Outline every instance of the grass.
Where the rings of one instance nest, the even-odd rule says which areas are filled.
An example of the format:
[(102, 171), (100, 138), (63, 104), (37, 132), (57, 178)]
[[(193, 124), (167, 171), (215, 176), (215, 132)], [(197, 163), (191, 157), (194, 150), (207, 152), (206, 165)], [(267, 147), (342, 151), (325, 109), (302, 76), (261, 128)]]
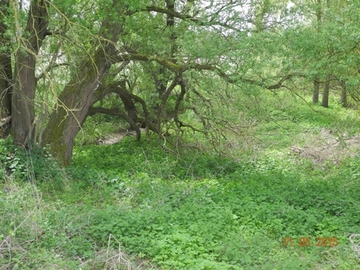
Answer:
[(58, 168), (54, 162), (41, 151), (26, 153), (13, 147), (10, 140), (0, 140), (0, 151), (5, 154), (0, 159), (0, 175), (3, 180), (0, 185), (0, 269), (250, 269), (360, 269), (358, 255), (352, 249), (355, 244), (350, 242), (349, 236), (360, 233), (360, 157), (343, 158), (338, 164), (324, 161), (320, 164), (306, 158), (294, 155), (289, 149), (294, 144), (302, 146), (311, 135), (313, 139), (322, 136), (321, 129), (331, 130), (337, 136), (341, 131), (353, 136), (359, 127), (355, 121), (357, 112), (334, 107), (327, 110), (316, 106), (317, 114), (311, 108), (295, 102), (273, 109), (251, 130), (257, 145), (257, 154), (240, 153), (243, 142), (230, 149), (233, 159), (215, 153), (184, 149), (160, 148), (158, 140), (136, 142), (133, 138), (127, 137), (119, 144), (105, 146), (97, 145), (79, 145), (75, 148), (73, 165), (65, 170)]

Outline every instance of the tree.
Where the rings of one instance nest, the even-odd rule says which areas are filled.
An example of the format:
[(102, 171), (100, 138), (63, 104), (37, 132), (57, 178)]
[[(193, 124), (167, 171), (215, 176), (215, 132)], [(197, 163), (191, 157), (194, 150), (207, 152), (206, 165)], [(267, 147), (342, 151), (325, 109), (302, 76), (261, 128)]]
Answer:
[(313, 103), (318, 103), (319, 97), (320, 87), (320, 83), (319, 78), (315, 78), (313, 81), (313, 86), (314, 88), (313, 95), (312, 99)]
[[(84, 60), (79, 67), (80, 72), (76, 72), (59, 96), (57, 107), (50, 116), (49, 122), (45, 130), (44, 144), (49, 144), (51, 152), (54, 156), (61, 164), (66, 165), (70, 163), (72, 156), (72, 151), (75, 137), (85, 120), (92, 102), (92, 98), (93, 94), (110, 68), (112, 60), (111, 59), (114, 55), (116, 50), (115, 45), (119, 35), (123, 29), (123, 25), (117, 21), (111, 23), (106, 17), (101, 23), (98, 48), (90, 58)], [(115, 10), (120, 18), (122, 17), (123, 7), (119, 6), (115, 0), (110, 7)]]
[[(53, 156), (64, 166), (70, 164), (75, 137), (89, 116), (100, 113), (120, 117), (140, 136), (140, 125), (156, 133), (161, 137), (171, 133), (179, 135), (188, 130), (201, 133), (211, 139), (212, 133), (223, 134), (223, 130), (235, 127), (229, 114), (224, 113), (229, 105), (225, 105), (228, 85), (232, 85), (231, 92), (240, 91), (244, 88), (276, 90), (285, 87), (297, 80), (319, 81), (329, 75), (339, 72), (339, 79), (347, 82), (346, 89), (354, 89), (355, 80), (348, 77), (344, 69), (339, 68), (338, 61), (344, 59), (341, 43), (332, 42), (328, 47), (330, 38), (341, 36), (339, 23), (326, 23), (320, 31), (314, 31), (314, 26), (308, 24), (311, 12), (314, 8), (310, 2), (305, 5), (298, 3), (295, 8), (289, 7), (287, 1), (255, 0), (248, 3), (240, 1), (179, 1), (175, 0), (155, 1), (127, 1), (123, 0), (87, 1), (32, 0), (29, 7), (22, 7), (14, 1), (2, 0), (0, 11), (5, 18), (0, 25), (1, 48), (0, 52), (1, 62), (0, 70), (1, 118), (11, 119), (11, 130), (15, 143), (31, 148), (35, 144), (48, 145)], [(359, 52), (349, 36), (346, 40), (345, 51), (354, 56)], [(354, 15), (347, 22), (346, 32), (351, 35), (356, 31), (350, 24), (357, 20)], [(345, 65), (353, 70), (357, 64), (350, 62)], [(317, 19), (325, 17), (323, 9)], [(222, 104), (220, 110), (214, 103)]]
[(327, 108), (329, 103), (329, 99), (330, 85), (331, 79), (330, 75), (327, 75), (325, 80), (323, 93), (322, 97), (322, 101), (321, 105), (326, 108)]
[[(0, 136), (7, 136), (9, 131), (8, 124), (10, 120), (11, 112), (11, 82), (12, 76), (11, 53), (9, 49), (10, 43), (10, 38), (7, 34), (8, 27), (5, 19), (0, 22), (0, 102), (0, 118), (1, 120), (0, 131), (1, 129)], [(9, 9), (9, 0), (0, 0), (0, 15), (4, 18), (8, 17)]]
[[(46, 0), (37, 0), (31, 2), (27, 21), (23, 35), (17, 37), (19, 46), (16, 50), (15, 55), (14, 82), (13, 88), (11, 94), (12, 100), (11, 117), (11, 132), (16, 143), (28, 147), (32, 140), (34, 139), (35, 119), (34, 101), (36, 90), (36, 79), (35, 75), (36, 69), (36, 59), (44, 39), (48, 32), (47, 28), (49, 19), (48, 12), (48, 5)], [(17, 33), (22, 29), (16, 28)], [(15, 25), (19, 24), (16, 20)], [(17, 11), (15, 7), (15, 16)]]
[[(148, 6), (142, 3), (130, 3), (114, 0), (107, 6), (100, 5), (100, 2), (85, 2), (81, 5), (74, 5), (64, 2), (33, 0), (27, 13), (27, 23), (23, 26), (21, 18), (14, 15), (21, 14), (25, 17), (25, 11), (13, 2), (13, 21), (18, 35), (16, 41), (17, 47), (13, 48), (15, 57), (14, 81), (12, 95), (11, 128), (15, 143), (30, 149), (34, 140), (36, 124), (35, 109), (37, 89), (46, 88), (46, 83), (39, 85), (39, 78), (51, 85), (51, 81), (64, 83), (63, 89), (58, 91), (59, 85), (47, 88), (53, 99), (47, 100), (49, 107), (55, 100), (55, 105), (49, 117), (41, 142), (42, 146), (49, 145), (52, 155), (63, 165), (68, 165), (71, 161), (74, 138), (89, 115), (101, 112), (120, 116), (130, 123), (131, 128), (137, 129), (136, 122), (141, 118), (149, 128), (160, 134), (163, 132), (163, 125), (170, 121), (178, 128), (187, 127), (200, 132), (199, 128), (186, 124), (178, 118), (184, 111), (183, 103), (189, 94), (187, 70), (206, 70), (226, 76), (215, 65), (221, 62), (209, 60), (219, 50), (213, 45), (214, 52), (209, 57), (197, 56), (198, 50), (191, 53), (183, 49), (178, 49), (179, 37), (183, 38), (180, 42), (186, 42), (185, 37), (190, 26), (200, 31), (204, 37), (210, 37), (208, 30), (200, 29), (218, 22), (209, 22), (208, 14), (203, 13), (196, 18), (195, 14), (189, 15), (193, 1), (183, 5), (179, 2), (171, 1), (159, 2), (158, 5)], [(128, 86), (131, 79), (129, 65), (130, 61), (132, 67), (147, 73), (154, 78), (154, 85), (159, 95), (154, 101), (143, 99), (132, 91)], [(125, 112), (114, 109), (108, 109), (95, 106), (97, 101), (114, 92), (120, 97)], [(41, 64), (46, 62), (46, 57), (52, 54), (51, 59), (66, 60), (69, 71), (62, 78), (51, 75), (52, 71), (65, 63), (51, 63), (41, 70)], [(187, 109), (193, 110), (204, 125), (206, 122), (195, 106), (190, 105)], [(65, 51), (69, 43), (77, 48), (70, 53)], [(142, 116), (138, 117), (139, 111), (135, 108), (138, 102), (142, 107)], [(89, 25), (87, 18), (95, 16), (95, 24)], [(199, 98), (204, 98), (201, 92), (194, 90), (195, 95)], [(146, 41), (149, 36), (153, 37), (151, 43)], [(142, 25), (142, 29), (137, 28), (137, 24)], [(149, 106), (153, 102), (157, 107)], [(91, 8), (92, 12), (84, 11)]]
[[(331, 85), (329, 80), (333, 81), (336, 77), (342, 89), (341, 92), (341, 103), (346, 105), (346, 92), (353, 91), (348, 87), (342, 87), (349, 80), (353, 81), (356, 85), (357, 69), (354, 61), (358, 56), (358, 41), (354, 38), (356, 30), (352, 27), (358, 23), (358, 19), (356, 15), (359, 9), (359, 4), (355, 1), (335, 1), (315, 0), (317, 1), (301, 2), (297, 3), (304, 12), (304, 20), (309, 23), (297, 29), (290, 29), (289, 34), (292, 39), (292, 43), (288, 46), (299, 61), (293, 62), (292, 68), (298, 69), (301, 68), (304, 75), (313, 81), (313, 102), (317, 103), (319, 99), (319, 92), (320, 84), (324, 84), (324, 88), (322, 98), (322, 106), (328, 107), (328, 101), (331, 90), (337, 84), (333, 83)], [(350, 96), (356, 98), (354, 94)]]
[(341, 87), (341, 91), (340, 102), (342, 106), (343, 107), (347, 107), (348, 103), (347, 105), (347, 96), (346, 81), (340, 79), (339, 82)]

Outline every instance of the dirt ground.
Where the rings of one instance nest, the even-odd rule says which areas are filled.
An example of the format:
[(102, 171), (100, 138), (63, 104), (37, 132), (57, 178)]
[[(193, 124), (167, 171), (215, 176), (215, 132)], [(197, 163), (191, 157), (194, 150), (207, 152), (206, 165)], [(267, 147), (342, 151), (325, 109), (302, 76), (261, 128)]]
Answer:
[(328, 129), (324, 129), (318, 134), (308, 134), (304, 144), (302, 146), (294, 145), (290, 147), (291, 152), (296, 155), (302, 158), (306, 158), (312, 160), (316, 164), (322, 163), (327, 161), (335, 164), (339, 164), (343, 159), (360, 155), (360, 135), (349, 137), (345, 134), (341, 134), (341, 136), (334, 135)]
[[(121, 141), (124, 137), (129, 136), (136, 136), (136, 132), (133, 130), (119, 130), (118, 132), (110, 134), (104, 136), (100, 139), (97, 140), (97, 143), (100, 144), (108, 145), (115, 144)], [(145, 132), (145, 129), (140, 128), (140, 132), (142, 133)]]

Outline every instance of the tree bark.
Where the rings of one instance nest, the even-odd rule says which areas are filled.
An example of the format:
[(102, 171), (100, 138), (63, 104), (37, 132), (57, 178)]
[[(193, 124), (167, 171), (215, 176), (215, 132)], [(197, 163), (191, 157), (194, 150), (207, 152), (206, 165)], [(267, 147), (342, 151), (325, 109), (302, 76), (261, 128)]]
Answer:
[[(11, 114), (11, 87), (12, 71), (10, 46), (10, 40), (5, 35), (7, 28), (6, 24), (2, 21), (0, 21), (0, 121), (4, 123), (6, 122), (1, 119), (7, 119)], [(9, 0), (0, 0), (0, 15), (1, 13), (4, 19), (8, 14)], [(0, 138), (8, 136), (8, 123), (7, 123), (0, 127)]]
[(346, 81), (344, 80), (340, 80), (341, 89), (341, 93), (340, 100), (342, 107), (347, 107), (347, 96)]
[(25, 30), (25, 34), (23, 37), (19, 37), (19, 45), (24, 43), (23, 47), (18, 48), (15, 56), (14, 85), (12, 93), (12, 106), (11, 111), (12, 115), (11, 126), (11, 131), (15, 143), (28, 147), (29, 147), (33, 138), (34, 132), (35, 117), (34, 102), (36, 87), (35, 67), (36, 63), (36, 57), (47, 33), (48, 19), (47, 4), (45, 0), (36, 0), (32, 2), (29, 12), (27, 24)]
[(112, 58), (116, 53), (115, 44), (121, 31), (123, 26), (116, 23), (110, 23), (105, 20), (100, 31), (103, 35), (103, 40), (93, 57), (86, 60), (81, 64), (76, 75), (70, 81), (59, 96), (58, 102), (56, 107), (50, 116), (49, 122), (45, 130), (43, 145), (49, 145), (51, 153), (61, 166), (71, 165), (73, 148), (75, 138), (86, 118), (89, 109), (92, 104), (94, 91), (96, 90), (112, 64)]
[(326, 78), (323, 92), (322, 99), (322, 104), (321, 104), (322, 106), (327, 108), (329, 103), (329, 99), (330, 83), (330, 78), (329, 74)]
[(313, 87), (314, 87), (312, 100), (314, 104), (315, 103), (318, 103), (319, 99), (320, 86), (320, 82), (318, 78), (315, 78), (313, 82)]
[[(87, 116), (88, 110), (92, 103), (92, 96), (102, 79), (110, 67), (110, 63), (106, 58), (106, 53), (109, 52), (111, 48), (107, 48), (105, 53), (103, 48), (100, 48), (96, 53), (93, 59), (89, 59), (80, 66), (78, 74), (70, 81), (60, 95), (57, 106), (50, 116), (49, 122), (45, 130), (43, 145), (49, 144), (51, 153), (58, 161), (62, 166), (66, 166), (70, 164), (72, 159), (72, 152), (75, 138)], [(107, 45), (113, 49), (113, 45)]]

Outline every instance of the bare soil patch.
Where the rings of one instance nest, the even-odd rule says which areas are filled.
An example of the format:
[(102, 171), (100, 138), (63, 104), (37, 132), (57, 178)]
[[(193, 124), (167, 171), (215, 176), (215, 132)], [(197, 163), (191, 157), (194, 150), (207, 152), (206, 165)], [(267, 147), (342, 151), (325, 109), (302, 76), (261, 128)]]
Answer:
[[(124, 137), (129, 136), (136, 136), (136, 132), (133, 130), (119, 130), (118, 132), (109, 134), (108, 135), (104, 135), (101, 139), (97, 140), (97, 143), (100, 144), (109, 145), (119, 143)], [(140, 129), (140, 132), (144, 132), (146, 130), (144, 129)]]
[(340, 136), (333, 135), (328, 129), (324, 129), (318, 134), (308, 134), (304, 135), (307, 136), (306, 141), (303, 146), (294, 145), (290, 147), (291, 152), (301, 158), (306, 158), (312, 160), (316, 164), (327, 162), (331, 162), (335, 164), (339, 164), (343, 159), (350, 157), (358, 156), (360, 153), (360, 134), (349, 138), (345, 133)]

